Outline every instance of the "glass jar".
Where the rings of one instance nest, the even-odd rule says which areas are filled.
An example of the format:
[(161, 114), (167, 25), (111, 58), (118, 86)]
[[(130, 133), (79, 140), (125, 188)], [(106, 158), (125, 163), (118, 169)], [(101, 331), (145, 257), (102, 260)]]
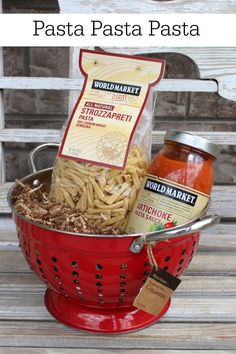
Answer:
[(213, 184), (214, 178), (214, 173), (213, 162), (217, 157), (219, 149), (217, 145), (202, 138), (185, 132), (169, 130), (166, 134), (164, 138), (165, 143), (163, 147), (154, 157), (148, 169), (148, 172), (144, 179), (126, 228), (127, 233), (149, 232), (173, 227), (187, 222), (197, 217), (208, 205)]

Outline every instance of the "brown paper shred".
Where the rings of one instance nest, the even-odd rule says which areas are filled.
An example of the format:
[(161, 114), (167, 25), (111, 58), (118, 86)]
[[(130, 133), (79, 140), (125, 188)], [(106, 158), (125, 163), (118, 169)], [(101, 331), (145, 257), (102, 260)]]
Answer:
[(18, 185), (18, 192), (13, 199), (15, 210), (24, 217), (37, 223), (57, 230), (62, 230), (67, 232), (86, 233), (100, 235), (98, 234), (114, 235), (119, 231), (110, 226), (106, 224), (103, 228), (102, 223), (107, 223), (110, 217), (104, 209), (100, 215), (92, 215), (92, 218), (88, 218), (81, 210), (68, 207), (61, 203), (51, 201), (46, 193), (41, 190), (42, 185), (36, 188), (24, 184), (20, 181), (15, 181)]

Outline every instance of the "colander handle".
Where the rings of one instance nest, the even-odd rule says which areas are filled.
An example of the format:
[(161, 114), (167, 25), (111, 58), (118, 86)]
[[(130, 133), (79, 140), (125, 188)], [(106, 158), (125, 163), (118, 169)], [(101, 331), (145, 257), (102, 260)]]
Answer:
[(137, 238), (133, 241), (130, 247), (130, 251), (133, 253), (139, 253), (142, 249), (145, 243), (161, 241), (165, 241), (169, 239), (183, 236), (187, 234), (198, 232), (213, 226), (220, 222), (220, 217), (217, 215), (208, 215), (196, 220), (182, 226), (179, 226), (172, 228), (144, 234)]
[(52, 148), (50, 147), (59, 148), (59, 144), (55, 143), (46, 143), (41, 145), (40, 145), (36, 147), (32, 150), (31, 151), (28, 157), (28, 162), (30, 170), (32, 173), (36, 173), (37, 171), (37, 169), (35, 165), (35, 158), (38, 152), (47, 148)]

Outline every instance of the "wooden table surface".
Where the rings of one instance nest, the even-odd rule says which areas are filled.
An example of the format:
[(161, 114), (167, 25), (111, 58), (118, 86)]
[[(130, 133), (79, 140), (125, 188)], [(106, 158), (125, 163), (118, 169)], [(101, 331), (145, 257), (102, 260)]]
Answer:
[(182, 278), (182, 282), (173, 297), (171, 307), (167, 313), (160, 321), (145, 329), (133, 333), (118, 335), (106, 335), (86, 333), (65, 326), (54, 319), (47, 311), (44, 305), (44, 297), (45, 287), (29, 268), (19, 249), (14, 225), (10, 217), (5, 217), (0, 233), (0, 354), (4, 354), (69, 353), (83, 353), (94, 354), (108, 353), (167, 354), (193, 353), (200, 354), (216, 354), (236, 353), (236, 290), (236, 259), (235, 255), (236, 245), (236, 239), (235, 226), (229, 222), (216, 226), (209, 231), (205, 231), (202, 235), (198, 252), (186, 273)]

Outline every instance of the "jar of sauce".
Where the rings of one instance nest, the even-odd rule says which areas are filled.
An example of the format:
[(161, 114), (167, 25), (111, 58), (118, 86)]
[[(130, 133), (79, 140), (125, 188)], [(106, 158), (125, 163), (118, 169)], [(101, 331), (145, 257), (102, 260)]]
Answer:
[(213, 184), (214, 176), (213, 162), (217, 157), (219, 150), (219, 146), (200, 137), (191, 134), (187, 132), (168, 130), (164, 138), (165, 144), (153, 159), (149, 167), (147, 176), (145, 176), (133, 209), (130, 215), (126, 229), (128, 234), (144, 232), (150, 232), (172, 227), (183, 224), (197, 217), (208, 205)]

